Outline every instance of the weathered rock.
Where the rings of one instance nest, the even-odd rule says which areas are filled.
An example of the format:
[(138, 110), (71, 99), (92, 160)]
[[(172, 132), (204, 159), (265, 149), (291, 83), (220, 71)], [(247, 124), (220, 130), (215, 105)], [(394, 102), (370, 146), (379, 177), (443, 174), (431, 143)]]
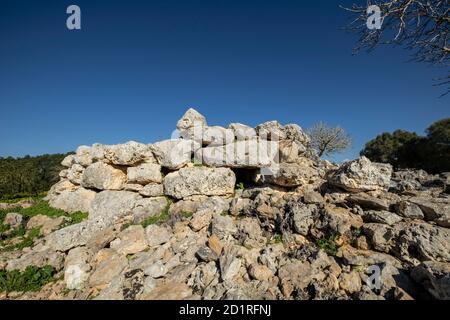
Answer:
[(317, 170), (309, 159), (303, 158), (296, 163), (281, 163), (276, 171), (271, 175), (265, 176), (265, 182), (272, 183), (280, 186), (287, 187), (294, 187), (308, 184), (315, 180), (319, 178), (319, 174)]
[(439, 226), (450, 228), (450, 199), (446, 199), (442, 198), (442, 199), (437, 198), (433, 199), (426, 199), (418, 197), (414, 197), (409, 199), (410, 202), (415, 204), (419, 206), (422, 211), (424, 215), (426, 220), (432, 221), (436, 222)]
[(6, 225), (10, 226), (12, 228), (16, 228), (20, 226), (22, 222), (23, 218), (24, 217), (20, 214), (12, 212), (8, 213), (7, 213), (3, 221), (3, 224)]
[(195, 213), (194, 213), (192, 218), (189, 224), (193, 231), (199, 231), (209, 225), (212, 218), (212, 213), (209, 211), (203, 210)]
[(303, 194), (303, 202), (306, 204), (316, 204), (325, 202), (325, 200), (322, 195), (318, 192), (314, 191), (308, 191)]
[(200, 260), (205, 262), (216, 261), (218, 258), (219, 257), (213, 250), (206, 246), (201, 246), (200, 249), (197, 250), (196, 255)]
[(367, 237), (372, 246), (375, 250), (387, 253), (391, 250), (394, 245), (394, 240), (397, 235), (396, 230), (389, 226), (385, 224), (375, 223), (366, 223), (363, 227), (364, 233)]
[(256, 131), (259, 137), (266, 140), (270, 140), (275, 141), (283, 140), (287, 137), (284, 131), (282, 126), (276, 121), (269, 121), (259, 125), (256, 127)]
[(199, 113), (199, 112), (192, 108), (191, 108), (186, 111), (186, 112), (178, 122), (176, 128), (181, 131), (186, 130), (195, 126), (207, 126), (206, 120), (204, 116)]
[(67, 170), (67, 172), (66, 176), (68, 180), (74, 184), (79, 185), (81, 184), (83, 173), (85, 169), (84, 167), (79, 164), (75, 164)]
[(69, 226), (51, 233), (45, 238), (46, 244), (51, 250), (64, 252), (76, 247), (85, 245), (87, 242), (89, 236), (88, 231), (88, 221), (83, 221), (83, 222)]
[(162, 184), (148, 184), (142, 188), (139, 192), (139, 194), (145, 197), (159, 197), (164, 195), (164, 189)]
[(69, 251), (65, 261), (64, 280), (68, 289), (73, 290), (80, 290), (88, 279), (91, 268), (89, 262), (92, 256), (92, 252), (84, 247), (78, 247)]
[(299, 143), (306, 147), (308, 147), (311, 141), (310, 137), (305, 133), (301, 127), (296, 124), (288, 124), (283, 127), (284, 134), (285, 132), (286, 139), (294, 141)]
[(398, 226), (402, 230), (396, 240), (396, 247), (394, 248), (394, 252), (399, 258), (412, 263), (417, 264), (423, 261), (435, 261), (450, 262), (450, 229), (429, 225), (431, 224), (414, 222), (404, 226)]
[(215, 215), (212, 220), (211, 225), (211, 234), (216, 236), (220, 239), (221, 239), (229, 235), (233, 235), (237, 232), (237, 228), (233, 220), (230, 216), (227, 216)]
[(112, 249), (103, 249), (98, 252), (96, 256), (97, 264), (94, 271), (91, 274), (89, 278), (89, 285), (92, 287), (98, 287), (103, 288), (110, 284), (112, 280), (119, 275), (125, 268), (128, 264), (127, 258), (124, 256), (119, 254)]
[(76, 163), (84, 167), (86, 167), (92, 164), (92, 158), (90, 154), (91, 150), (91, 148), (87, 146), (81, 146), (77, 148), (77, 149), (73, 159), (75, 163)]
[(113, 164), (118, 165), (125, 165), (129, 166), (134, 165), (140, 162), (144, 162), (155, 163), (155, 159), (149, 146), (145, 144), (140, 143), (133, 141), (122, 144), (109, 146), (104, 148), (104, 155), (105, 159)]
[(364, 193), (358, 193), (360, 194), (355, 194), (351, 195), (346, 198), (346, 201), (352, 204), (356, 204), (363, 208), (363, 209), (382, 210), (388, 210), (389, 206), (388, 202), (384, 199), (379, 199), (371, 196)]
[(351, 294), (357, 292), (361, 290), (361, 279), (358, 273), (354, 272), (349, 272), (351, 273), (341, 273), (338, 280), (340, 288)]
[(401, 263), (393, 257), (387, 254), (368, 250), (359, 250), (347, 245), (340, 247), (337, 253), (337, 257), (342, 258), (348, 265), (359, 266), (369, 266), (384, 263), (388, 263), (392, 265), (397, 267), (401, 267)]
[(145, 230), (148, 245), (151, 247), (157, 246), (165, 243), (169, 242), (170, 238), (171, 238), (172, 234), (168, 229), (167, 227), (155, 225), (149, 225)]
[(236, 178), (233, 172), (227, 168), (215, 168), (193, 167), (191, 168), (183, 168), (176, 172), (170, 173), (164, 178), (164, 189), (166, 194), (175, 198), (180, 199), (194, 195), (223, 196), (232, 195), (234, 192), (234, 187), (236, 182)]
[(80, 187), (74, 190), (67, 190), (63, 191), (59, 194), (54, 196), (49, 199), (49, 203), (51, 207), (62, 210), (69, 213), (80, 212), (88, 212), (95, 198), (96, 194), (94, 191), (85, 189)]
[(40, 233), (45, 236), (46, 235), (50, 234), (52, 231), (57, 230), (60, 225), (65, 221), (63, 217), (50, 218), (50, 217), (43, 215), (37, 215), (32, 217), (31, 217), (29, 221), (27, 223), (27, 229), (41, 228), (40, 229)]
[(232, 251), (228, 251), (223, 254), (220, 258), (220, 265), (221, 277), (223, 281), (227, 281), (231, 280), (236, 276), (238, 275), (241, 265), (241, 260), (236, 257), (234, 252)]
[(143, 198), (135, 193), (127, 191), (102, 191), (96, 195), (89, 211), (89, 221), (94, 222), (100, 226), (109, 226), (126, 217), (133, 218), (133, 210), (135, 207), (137, 202)]
[(150, 217), (158, 216), (162, 214), (167, 208), (168, 204), (166, 197), (155, 197), (153, 198), (146, 198), (136, 201), (133, 211), (133, 220), (135, 223), (139, 223)]
[(82, 186), (86, 188), (90, 188), (100, 190), (122, 190), (127, 181), (127, 177), (125, 173), (121, 170), (107, 164), (101, 162), (97, 162), (87, 167), (83, 174), (82, 181)]
[(253, 139), (257, 136), (256, 131), (255, 129), (246, 125), (238, 123), (231, 123), (228, 128), (232, 130), (233, 130), (236, 140), (241, 141)]
[(365, 222), (382, 223), (384, 224), (393, 225), (402, 221), (402, 218), (396, 214), (388, 211), (378, 211), (371, 210), (367, 211), (364, 211), (363, 219)]
[(128, 168), (127, 173), (128, 181), (131, 183), (136, 183), (145, 185), (151, 183), (161, 183), (162, 179), (161, 166), (157, 164), (148, 163), (144, 163), (135, 167)]
[(411, 203), (407, 201), (401, 201), (395, 205), (397, 214), (406, 218), (415, 219), (423, 219), (424, 215), (422, 211), (419, 206), (413, 203)]
[(149, 293), (143, 295), (142, 300), (181, 300), (190, 299), (192, 296), (192, 289), (187, 286), (186, 284), (182, 283), (169, 283), (154, 287)]
[(168, 271), (166, 267), (163, 262), (159, 260), (152, 264), (151, 264), (144, 269), (144, 274), (150, 277), (155, 279), (163, 277)]
[(267, 281), (274, 276), (272, 272), (266, 266), (258, 264), (251, 264), (248, 270), (249, 275), (254, 279), (261, 281)]
[(67, 168), (70, 168), (74, 163), (75, 165), (75, 155), (71, 154), (67, 156), (66, 156), (61, 163), (61, 165)]
[(430, 261), (426, 261), (417, 266), (412, 270), (411, 275), (414, 280), (422, 285), (434, 298), (444, 300), (450, 300), (450, 264), (446, 263)]
[(223, 249), (223, 245), (222, 244), (217, 236), (213, 234), (208, 239), (208, 245), (219, 257), (221, 254)]
[(252, 139), (253, 140), (237, 141), (223, 146), (213, 147), (208, 147), (196, 150), (195, 158), (199, 160), (206, 166), (238, 168), (258, 168), (269, 167), (275, 160), (278, 150), (277, 143), (262, 140)]
[(284, 286), (290, 286), (292, 289), (287, 291), (289, 297), (294, 289), (299, 291), (303, 291), (309, 284), (312, 280), (313, 275), (313, 271), (311, 266), (309, 262), (305, 261), (304, 262), (297, 260), (290, 260), (281, 266), (278, 271), (278, 277), (285, 282)]
[(333, 231), (339, 235), (345, 235), (350, 233), (352, 229), (358, 229), (363, 225), (363, 221), (361, 217), (357, 215), (353, 214), (348, 210), (342, 208), (330, 206), (326, 206), (322, 214), (322, 218), (319, 227), (323, 229), (327, 229)]
[(8, 271), (16, 270), (23, 271), (29, 266), (35, 266), (41, 268), (45, 266), (49, 265), (53, 267), (58, 271), (62, 269), (64, 261), (64, 255), (59, 252), (56, 252), (45, 246), (40, 248), (35, 248), (28, 252), (15, 259), (12, 259), (8, 261), (5, 269)]
[(228, 144), (233, 142), (235, 138), (233, 130), (224, 128), (219, 126), (214, 126), (212, 127), (207, 127), (203, 130), (202, 141), (203, 145), (214, 146), (220, 146)]
[(123, 190), (128, 191), (136, 192), (140, 193), (140, 192), (144, 187), (142, 185), (138, 184), (131, 183), (127, 183), (126, 185), (125, 183)]
[(310, 229), (314, 222), (314, 218), (316, 215), (316, 206), (306, 205), (298, 202), (294, 202), (289, 205), (289, 213), (291, 211), (294, 230), (298, 233), (304, 236), (308, 235)]
[(165, 140), (154, 144), (150, 146), (150, 147), (158, 162), (161, 166), (167, 168), (171, 170), (175, 170), (179, 169), (188, 164), (192, 162), (192, 156), (196, 150), (197, 150), (201, 147), (199, 143), (191, 140), (177, 139), (171, 140)]
[(141, 225), (132, 225), (124, 230), (119, 234), (115, 240), (110, 243), (110, 248), (114, 249), (120, 254), (124, 255), (133, 254), (143, 251), (147, 248), (147, 241), (144, 229)]
[(356, 160), (347, 162), (340, 166), (339, 169), (328, 177), (328, 182), (333, 185), (344, 189), (351, 192), (361, 192), (375, 190), (386, 190), (389, 188), (392, 171), (392, 166), (388, 164), (373, 163), (364, 156)]

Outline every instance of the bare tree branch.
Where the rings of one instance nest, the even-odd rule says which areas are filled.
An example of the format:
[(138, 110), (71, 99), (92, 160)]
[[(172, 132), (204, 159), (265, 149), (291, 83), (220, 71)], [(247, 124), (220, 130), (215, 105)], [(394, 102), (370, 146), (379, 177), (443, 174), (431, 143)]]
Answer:
[[(341, 7), (356, 17), (347, 27), (348, 30), (359, 35), (357, 45), (354, 49), (354, 53), (364, 50), (371, 51), (379, 45), (398, 45), (412, 51), (412, 61), (423, 62), (448, 68), (450, 64), (450, 0), (370, 0), (364, 5), (354, 5), (350, 8)], [(380, 30), (367, 28), (366, 23), (368, 18), (367, 9), (369, 5), (376, 5), (381, 9), (382, 17), (382, 26)], [(440, 81), (437, 85), (444, 85), (449, 87), (443, 95), (450, 94), (449, 75), (444, 82)]]
[(328, 127), (325, 123), (320, 122), (310, 129), (308, 132), (311, 138), (311, 146), (316, 150), (319, 157), (324, 156), (328, 156), (334, 153), (341, 152), (348, 148), (351, 144), (351, 140), (350, 136), (346, 133), (344, 129), (340, 127)]

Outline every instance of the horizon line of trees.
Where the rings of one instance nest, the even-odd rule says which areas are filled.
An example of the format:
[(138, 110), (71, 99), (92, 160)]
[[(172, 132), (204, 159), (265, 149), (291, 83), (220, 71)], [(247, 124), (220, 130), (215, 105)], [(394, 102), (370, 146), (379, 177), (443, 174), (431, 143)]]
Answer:
[(429, 173), (434, 174), (445, 172), (450, 172), (450, 118), (446, 118), (435, 122), (426, 129), (426, 136), (421, 136), (413, 132), (402, 130), (397, 130), (392, 133), (385, 132), (368, 142), (360, 153), (361, 156), (365, 156), (372, 161), (392, 164), (395, 169), (422, 169)]
[(8, 157), (0, 157), (0, 199), (4, 200), (25, 197), (35, 196), (41, 193), (49, 190), (51, 186), (59, 180), (59, 172), (64, 169), (61, 163), (64, 158), (67, 154), (45, 154), (40, 156)]

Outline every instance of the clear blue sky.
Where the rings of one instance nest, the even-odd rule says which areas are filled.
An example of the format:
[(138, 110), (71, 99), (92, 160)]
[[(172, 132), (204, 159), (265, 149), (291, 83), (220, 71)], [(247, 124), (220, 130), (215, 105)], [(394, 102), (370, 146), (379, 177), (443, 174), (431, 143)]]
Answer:
[[(253, 126), (265, 121), (276, 119), (283, 123), (297, 123), (306, 129), (318, 121), (344, 126), (353, 137), (355, 143), (350, 151), (336, 157), (336, 161), (356, 157), (365, 142), (382, 132), (400, 128), (421, 133), (432, 122), (450, 115), (450, 97), (437, 99), (444, 89), (432, 86), (432, 79), (445, 75), (447, 70), (407, 62), (409, 53), (399, 48), (383, 48), (370, 54), (350, 55), (357, 37), (340, 30), (348, 21), (347, 13), (338, 8), (338, 4), (348, 4), (354, 1), (322, 1), (168, 0), (128, 1), (60, 0), (43, 1), (1, 0), (0, 7), (0, 105), (1, 110), (0, 143), (0, 156), (17, 156), (72, 151), (80, 144), (105, 143), (109, 144), (135, 140), (148, 143), (169, 137), (178, 119), (188, 107), (195, 107), (206, 116), (209, 124), (226, 125), (231, 122), (242, 122)], [(82, 31), (66, 30), (66, 7), (71, 4), (80, 5), (82, 12)]]

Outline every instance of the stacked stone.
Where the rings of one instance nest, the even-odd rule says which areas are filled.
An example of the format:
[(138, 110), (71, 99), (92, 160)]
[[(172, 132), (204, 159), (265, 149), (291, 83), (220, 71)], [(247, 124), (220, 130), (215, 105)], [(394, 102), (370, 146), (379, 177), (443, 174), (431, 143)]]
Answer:
[[(238, 123), (231, 124), (226, 128), (215, 126), (208, 126), (204, 117), (193, 109), (189, 109), (176, 125), (180, 138), (161, 141), (153, 144), (145, 144), (132, 141), (124, 144), (114, 145), (95, 144), (90, 147), (82, 146), (77, 149), (76, 153), (65, 158), (61, 164), (67, 168), (60, 173), (61, 180), (52, 187), (47, 198), (52, 206), (68, 212), (82, 211), (86, 212), (91, 211), (91, 206), (105, 197), (128, 198), (136, 199), (134, 207), (140, 209), (134, 215), (135, 220), (140, 220), (160, 213), (168, 203), (164, 195), (176, 200), (187, 200), (194, 196), (214, 196), (229, 197), (233, 196), (236, 183), (236, 177), (232, 169), (255, 169), (268, 168), (273, 170), (254, 175), (255, 182), (263, 182), (286, 187), (295, 187), (307, 184), (321, 175), (320, 167), (326, 162), (313, 160), (308, 137), (299, 126), (292, 124), (282, 126), (276, 121), (266, 122), (254, 128)], [(201, 166), (196, 165), (196, 161), (201, 161)]]

